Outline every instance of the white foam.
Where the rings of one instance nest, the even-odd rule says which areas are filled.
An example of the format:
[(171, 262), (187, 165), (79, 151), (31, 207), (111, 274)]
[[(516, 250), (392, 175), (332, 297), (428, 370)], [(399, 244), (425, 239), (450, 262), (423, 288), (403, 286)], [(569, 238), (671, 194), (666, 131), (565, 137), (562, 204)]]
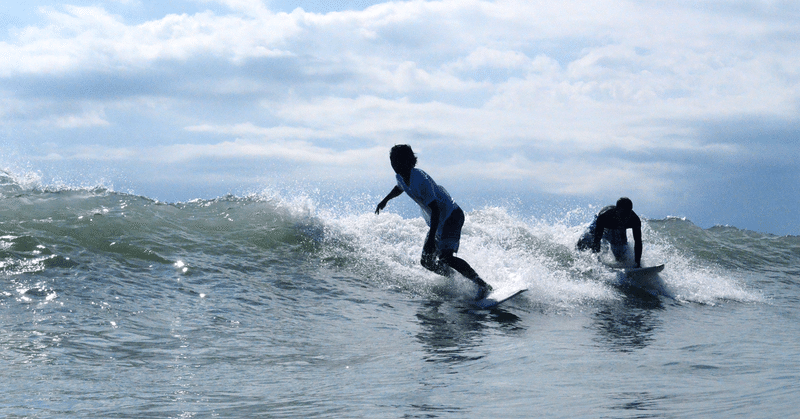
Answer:
[[(621, 298), (618, 273), (600, 262), (594, 253), (577, 251), (574, 246), (586, 226), (574, 224), (574, 218), (585, 218), (586, 209), (565, 212), (565, 217), (571, 224), (561, 221), (549, 222), (510, 214), (504, 207), (487, 207), (467, 213), (458, 256), (467, 261), (483, 279), (496, 288), (523, 286), (528, 288), (523, 299), (532, 305), (566, 308)], [(376, 216), (372, 210), (356, 212), (321, 210), (305, 197), (288, 203), (305, 216), (317, 217), (322, 230), (323, 258), (331, 259), (344, 258), (348, 261), (343, 268), (389, 288), (399, 289), (418, 295), (472, 296), (475, 291), (474, 284), (459, 275), (452, 279), (442, 277), (424, 269), (419, 262), (422, 247), (428, 228), (421, 217), (405, 218), (388, 210)], [(663, 280), (665, 294), (683, 301), (713, 304), (721, 300), (761, 301), (759, 294), (748, 291), (734, 275), (719, 268), (698, 263), (643, 223), (644, 250), (642, 263), (646, 266), (664, 263), (666, 267), (659, 277)]]

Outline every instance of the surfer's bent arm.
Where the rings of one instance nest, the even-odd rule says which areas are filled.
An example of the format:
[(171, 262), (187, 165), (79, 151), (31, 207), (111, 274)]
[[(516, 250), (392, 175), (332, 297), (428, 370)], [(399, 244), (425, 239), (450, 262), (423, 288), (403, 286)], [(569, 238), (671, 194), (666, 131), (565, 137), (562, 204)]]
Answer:
[(634, 241), (634, 251), (636, 267), (641, 267), (641, 259), (643, 246), (642, 241), (642, 237), (641, 226), (632, 228), (633, 235)]
[(393, 199), (399, 196), (403, 193), (403, 189), (399, 186), (396, 185), (387, 195), (377, 206), (375, 213), (379, 214), (381, 210), (383, 210), (387, 204), (389, 200)]

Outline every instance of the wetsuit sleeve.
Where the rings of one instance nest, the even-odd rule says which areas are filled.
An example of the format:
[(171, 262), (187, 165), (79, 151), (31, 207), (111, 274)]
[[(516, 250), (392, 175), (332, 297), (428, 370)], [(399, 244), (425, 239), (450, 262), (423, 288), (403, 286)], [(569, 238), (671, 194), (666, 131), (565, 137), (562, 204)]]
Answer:
[(603, 234), (605, 227), (605, 223), (603, 215), (599, 215), (595, 223), (595, 228), (593, 232), (592, 231), (593, 236), (592, 251), (596, 252), (600, 252), (600, 244)]
[(641, 259), (643, 247), (642, 238), (641, 225), (641, 221), (637, 215), (634, 224), (630, 227), (632, 230), (634, 241), (634, 248), (635, 262), (637, 266), (641, 266)]
[(606, 228), (614, 228), (614, 206), (605, 206), (598, 214), (596, 218), (595, 227), (593, 234), (593, 242), (592, 249), (595, 253), (600, 251), (600, 244), (603, 237), (603, 234)]

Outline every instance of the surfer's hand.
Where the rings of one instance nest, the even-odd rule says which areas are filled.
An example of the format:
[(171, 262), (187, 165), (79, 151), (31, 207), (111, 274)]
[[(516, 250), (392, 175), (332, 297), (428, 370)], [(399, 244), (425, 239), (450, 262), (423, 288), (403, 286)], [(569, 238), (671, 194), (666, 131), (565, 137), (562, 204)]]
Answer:
[(379, 214), (381, 210), (382, 210), (386, 207), (387, 203), (385, 200), (382, 200), (377, 206), (376, 211), (375, 209), (375, 214)]

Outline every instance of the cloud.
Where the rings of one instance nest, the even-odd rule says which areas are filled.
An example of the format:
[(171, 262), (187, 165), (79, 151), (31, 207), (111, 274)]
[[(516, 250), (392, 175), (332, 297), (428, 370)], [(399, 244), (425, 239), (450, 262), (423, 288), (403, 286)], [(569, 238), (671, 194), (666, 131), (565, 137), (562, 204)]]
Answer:
[(284, 14), (276, 15), (254, 6), (251, 11), (258, 11), (257, 18), (232, 15), (219, 17), (210, 11), (189, 16), (173, 14), (137, 25), (127, 25), (122, 19), (98, 7), (81, 7), (66, 5), (63, 12), (50, 8), (41, 8), (48, 24), (41, 27), (28, 27), (18, 31), (16, 44), (0, 43), (0, 52), (21, 58), (17, 60), (4, 60), (0, 67), (0, 77), (24, 74), (62, 74), (72, 71), (112, 71), (141, 69), (159, 61), (170, 60), (181, 61), (204, 55), (222, 57), (235, 63), (247, 58), (289, 55), (279, 47), (283, 38), (299, 30), (296, 20)]
[[(41, 23), (15, 30), (0, 45), (0, 55), (16, 59), (0, 61), (0, 123), (22, 133), (20, 143), (55, 142), (58, 151), (31, 148), (37, 157), (61, 161), (84, 160), (138, 164), (197, 165), (201, 162), (279, 160), (313, 176), (347, 166), (368, 176), (378, 169), (368, 159), (384, 159), (389, 145), (409, 142), (448, 175), (522, 182), (531, 179), (528, 187), (554, 194), (596, 196), (621, 186), (656, 199), (651, 191), (702, 189), (702, 180), (687, 178), (713, 167), (724, 175), (737, 169), (716, 164), (720, 161), (786, 167), (799, 146), (776, 139), (795, 136), (800, 92), (799, 10), (792, 2), (747, 0), (736, 2), (635, 2), (569, 0), (557, 3), (467, 0), (367, 2), (359, 9), (313, 12), (289, 2), (246, 0), (197, 1), (201, 12), (163, 14), (156, 18), (134, 23), (101, 7), (41, 7)], [(114, 11), (154, 6), (117, 2)], [(762, 142), (764, 132), (774, 139)]]
[(152, 159), (160, 163), (166, 162), (171, 163), (187, 160), (208, 159), (214, 160), (221, 159), (250, 160), (262, 159), (278, 159), (302, 164), (357, 168), (376, 160), (379, 155), (383, 158), (386, 153), (385, 149), (381, 148), (337, 150), (316, 146), (308, 142), (290, 141), (257, 141), (236, 140), (215, 144), (207, 145), (183, 144), (163, 147), (155, 149), (153, 154), (149, 154), (148, 160)]
[(557, 160), (541, 159), (533, 159), (517, 154), (506, 159), (497, 161), (468, 161), (452, 166), (445, 170), (438, 169), (444, 178), (452, 180), (465, 179), (479, 179), (492, 181), (497, 184), (525, 182), (533, 190), (557, 195), (582, 196), (595, 194), (600, 190), (611, 195), (626, 194), (644, 199), (651, 205), (665, 202), (664, 197), (686, 186), (686, 181), (679, 176), (687, 170), (679, 164), (658, 162), (637, 162), (621, 159), (600, 159), (566, 158)]
[(52, 122), (55, 125), (60, 128), (78, 128), (98, 126), (106, 126), (110, 124), (104, 119), (103, 111), (91, 111), (78, 115), (70, 115), (55, 117)]
[[(211, 144), (181, 144), (158, 146), (132, 147), (77, 147), (70, 152), (50, 153), (41, 160), (64, 159), (98, 161), (111, 161), (138, 162), (145, 164), (170, 165), (195, 161), (219, 161), (223, 160), (248, 161), (281, 160), (287, 162), (314, 165), (325, 167), (335, 166), (357, 168), (372, 164), (377, 160), (386, 160), (387, 150), (381, 147), (339, 150), (317, 146), (309, 142), (293, 140), (250, 140), (239, 139)], [(208, 127), (197, 127), (193, 129), (204, 130)]]

